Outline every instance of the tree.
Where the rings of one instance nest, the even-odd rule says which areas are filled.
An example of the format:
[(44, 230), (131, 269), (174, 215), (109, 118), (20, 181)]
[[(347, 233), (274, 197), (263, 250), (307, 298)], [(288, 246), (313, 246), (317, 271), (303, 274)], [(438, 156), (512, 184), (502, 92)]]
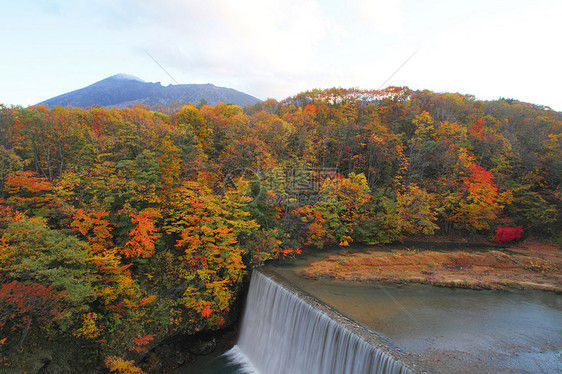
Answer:
[(51, 185), (45, 178), (37, 176), (36, 173), (29, 171), (20, 171), (8, 175), (4, 184), (4, 191), (7, 198), (5, 203), (19, 210), (24, 211), (28, 210), (30, 214), (37, 213), (41, 210), (44, 210), (51, 200), (52, 196), (50, 193), (52, 189)]
[(0, 145), (0, 198), (5, 198), (4, 189), (4, 185), (7, 179), (8, 175), (19, 171), (23, 168), (23, 164), (21, 158), (15, 154), (14, 150), (9, 150)]
[[(34, 321), (37, 327), (46, 324), (50, 324), (57, 319), (60, 315), (61, 304), (65, 297), (65, 292), (55, 292), (52, 286), (46, 287), (39, 283), (27, 282), (21, 283), (15, 280), (8, 283), (0, 284), (0, 331), (4, 337), (0, 342), (0, 352), (7, 355), (11, 354), (20, 348), (23, 344), (31, 329)], [(21, 336), (7, 349), (3, 349), (8, 336), (7, 331), (14, 332), (21, 330)]]
[(432, 194), (428, 193), (414, 184), (407, 187), (406, 191), (397, 193), (396, 207), (394, 212), (388, 212), (392, 215), (395, 214), (398, 218), (395, 224), (394, 230), (399, 230), (401, 236), (405, 237), (409, 236), (422, 234), (427, 235), (433, 235), (439, 227), (435, 222), (437, 218), (437, 214), (436, 210), (437, 204), (436, 197)]
[(167, 233), (178, 237), (175, 247), (181, 252), (178, 256), (177, 278), (186, 288), (179, 301), (189, 324), (214, 326), (223, 324), (236, 290), (245, 273), (245, 266), (242, 261), (243, 250), (238, 246), (238, 237), (258, 227), (253, 220), (247, 220), (248, 214), (237, 208), (233, 203), (214, 194), (205, 186), (197, 182), (184, 182), (176, 194), (172, 210), (166, 219), (164, 229)]
[(143, 214), (138, 214), (130, 213), (131, 220), (136, 226), (127, 234), (130, 239), (125, 244), (122, 252), (125, 257), (150, 257), (155, 251), (154, 241), (158, 236), (152, 234), (157, 231), (152, 220), (157, 214), (157, 212), (151, 212)]
[(302, 236), (303, 244), (311, 246), (321, 247), (331, 244), (338, 244), (347, 247), (353, 240), (355, 228), (360, 222), (368, 219), (368, 213), (365, 209), (371, 198), (370, 191), (365, 175), (351, 173), (348, 178), (327, 178), (323, 183), (320, 193), (323, 198), (319, 203), (312, 205), (307, 205), (294, 209), (292, 213), (298, 215), (304, 225)]
[[(87, 245), (76, 238), (48, 228), (43, 218), (26, 218), (21, 220), (10, 223), (0, 239), (0, 261), (1, 275), (6, 279), (31, 281), (53, 287), (54, 291), (65, 291), (67, 301), (71, 307), (78, 307), (96, 298), (95, 288), (96, 276), (92, 274), (92, 258)], [(64, 313), (71, 313), (71, 309)]]
[(487, 230), (491, 228), (491, 224), (498, 216), (506, 204), (511, 203), (513, 193), (509, 190), (500, 193), (494, 181), (494, 175), (483, 167), (475, 163), (475, 157), (465, 149), (460, 148), (458, 154), (458, 161), (456, 167), (456, 179), (449, 180), (445, 177), (441, 178), (443, 183), (454, 183), (453, 189), (444, 195), (440, 210), (445, 217), (459, 228), (474, 231)]
[(523, 227), (521, 226), (510, 227), (509, 224), (511, 221), (510, 217), (503, 220), (503, 225), (498, 226), (496, 229), (496, 234), (493, 240), (496, 242), (501, 243), (510, 242), (514, 240), (522, 237), (523, 231)]
[[(179, 112), (175, 113), (173, 117), (174, 121), (188, 132), (193, 135), (202, 151), (206, 151), (211, 145), (213, 132), (209, 127), (205, 119), (197, 107), (191, 104), (187, 104), (181, 108)], [(199, 108), (205, 105), (203, 103)]]

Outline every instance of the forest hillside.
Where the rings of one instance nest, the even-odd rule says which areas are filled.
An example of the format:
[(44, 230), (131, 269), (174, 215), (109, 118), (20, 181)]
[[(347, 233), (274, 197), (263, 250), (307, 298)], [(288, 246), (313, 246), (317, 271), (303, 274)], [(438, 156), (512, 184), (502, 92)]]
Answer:
[(141, 372), (136, 366), (148, 349), (173, 336), (226, 327), (236, 316), (232, 311), (248, 270), (268, 259), (295, 256), (302, 248), (397, 242), (422, 235), (478, 235), (503, 245), (531, 236), (561, 242), (562, 113), (510, 99), (480, 101), (469, 95), (415, 91), (402, 87), (393, 87), (380, 91), (337, 89), (308, 91), (282, 101), (269, 100), (246, 107), (222, 104), (155, 110), (142, 106), (127, 109), (0, 106), (0, 351), (5, 369), (31, 371), (47, 347), (55, 347), (50, 359), (63, 373), (104, 366), (116, 372)]

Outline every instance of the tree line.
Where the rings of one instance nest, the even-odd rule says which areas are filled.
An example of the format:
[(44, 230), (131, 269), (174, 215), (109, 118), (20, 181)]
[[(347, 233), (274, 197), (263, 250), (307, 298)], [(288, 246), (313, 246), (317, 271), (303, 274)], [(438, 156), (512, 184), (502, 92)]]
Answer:
[(413, 91), (401, 86), (378, 91), (350, 89), (312, 90), (281, 101), (269, 100), (246, 108), (225, 104), (214, 106), (189, 104), (154, 110), (140, 105), (129, 109), (0, 106), (0, 350), (4, 367), (24, 367), (49, 339), (80, 353), (77, 368), (103, 364), (115, 372), (141, 372), (133, 363), (164, 338), (227, 325), (233, 319), (232, 308), (248, 269), (266, 260), (297, 255), (303, 247), (389, 243), (423, 235), (476, 233), (502, 243), (531, 235), (560, 241), (562, 158), (562, 114), (548, 108), (512, 100), (480, 101), (469, 95)]

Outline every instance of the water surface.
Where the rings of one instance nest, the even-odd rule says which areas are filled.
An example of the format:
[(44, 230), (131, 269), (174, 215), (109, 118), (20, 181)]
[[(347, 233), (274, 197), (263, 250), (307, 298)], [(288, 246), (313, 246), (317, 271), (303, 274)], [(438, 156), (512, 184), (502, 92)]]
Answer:
[(320, 255), (304, 257), (289, 265), (273, 266), (276, 271), (303, 289), (368, 327), (388, 338), (404, 350), (418, 354), (433, 367), (447, 373), (501, 372), (510, 373), (557, 373), (562, 371), (562, 295), (540, 291), (482, 291), (445, 288), (422, 285), (393, 286), (370, 283), (365, 284), (332, 280), (314, 280), (304, 279), (296, 275), (295, 271)]
[[(311, 261), (339, 251), (333, 250), (309, 254), (289, 263), (268, 266), (287, 279), (323, 301), (394, 342), (401, 349), (418, 354), (429, 365), (444, 373), (562, 373), (562, 295), (541, 291), (481, 291), (445, 288), (422, 285), (393, 286), (370, 283), (366, 284), (331, 280), (310, 280), (299, 277), (295, 271)], [(186, 373), (212, 374), (237, 372), (238, 368), (230, 365), (224, 357), (220, 357), (217, 353), (195, 367), (187, 368)]]

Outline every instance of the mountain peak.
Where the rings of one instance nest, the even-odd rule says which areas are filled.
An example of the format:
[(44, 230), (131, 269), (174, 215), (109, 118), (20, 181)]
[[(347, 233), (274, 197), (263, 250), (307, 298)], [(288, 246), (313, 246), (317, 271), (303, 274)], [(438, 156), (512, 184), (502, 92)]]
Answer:
[(120, 73), (112, 76), (108, 78), (110, 79), (125, 80), (132, 80), (142, 82), (144, 83), (145, 81), (133, 75), (129, 74)]
[(135, 76), (128, 74), (116, 74), (88, 86), (47, 100), (40, 103), (52, 107), (59, 105), (64, 106), (87, 108), (93, 106), (125, 108), (140, 104), (150, 107), (169, 106), (175, 103), (188, 103), (199, 104), (203, 98), (209, 105), (213, 106), (219, 103), (230, 103), (241, 106), (252, 105), (261, 101), (257, 98), (230, 88), (217, 87), (211, 84), (186, 84), (170, 85), (166, 87), (162, 86), (160, 82), (155, 83), (147, 82)]

